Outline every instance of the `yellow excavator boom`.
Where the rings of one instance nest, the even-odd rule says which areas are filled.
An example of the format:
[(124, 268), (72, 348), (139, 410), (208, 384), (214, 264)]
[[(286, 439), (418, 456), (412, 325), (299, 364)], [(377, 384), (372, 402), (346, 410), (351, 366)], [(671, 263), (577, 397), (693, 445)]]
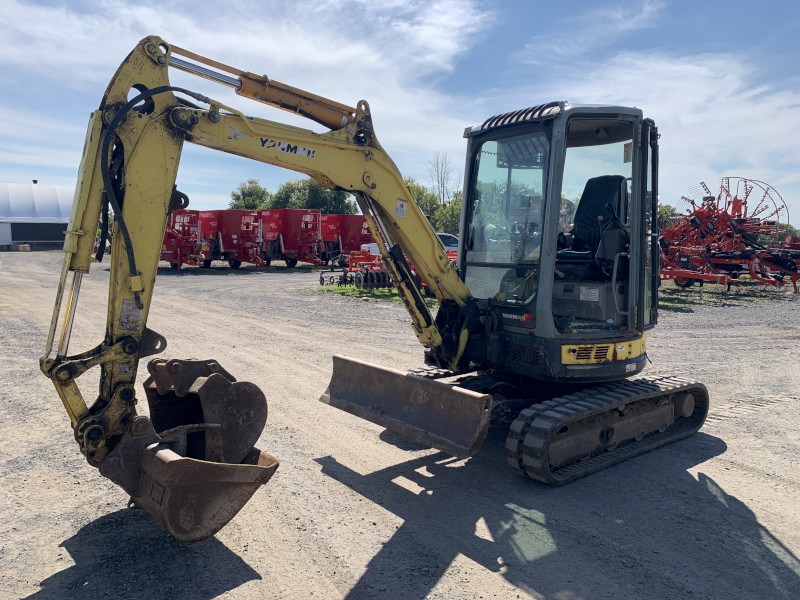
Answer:
[[(418, 341), (439, 355), (444, 366), (457, 367), (467, 339), (466, 329), (443, 340), (406, 261), (411, 261), (437, 297), (463, 307), (470, 301), (470, 294), (451, 265), (444, 248), (408, 190), (397, 167), (380, 146), (374, 133), (368, 103), (362, 100), (351, 107), (206, 58), (151, 36), (141, 41), (119, 67), (89, 123), (64, 250), (65, 258), (41, 370), (52, 380), (68, 414), (79, 446), (89, 462), (131, 495), (131, 502), (158, 517), (175, 536), (186, 540), (204, 539), (226, 524), (278, 467), (278, 460), (254, 446), (267, 421), (266, 397), (253, 383), (239, 382), (215, 361), (151, 360), (145, 388), (151, 417), (137, 414), (134, 385), (140, 359), (164, 351), (167, 340), (146, 327), (168, 213), (189, 203), (175, 185), (184, 141), (305, 173), (322, 185), (354, 194), (377, 241), (388, 270), (410, 314)], [(98, 222), (104, 227), (109, 210), (114, 213), (108, 307), (104, 340), (92, 350), (70, 355), (69, 345), (82, 279), (90, 270)], [(308, 117), (330, 129), (321, 133), (249, 116), (206, 96), (170, 84), (168, 73), (171, 66), (234, 88), (239, 95)], [(99, 393), (94, 403), (87, 403), (76, 380), (93, 366), (101, 369)], [(478, 408), (478, 435), (485, 434), (488, 412), (487, 397), (456, 389), (451, 393)]]

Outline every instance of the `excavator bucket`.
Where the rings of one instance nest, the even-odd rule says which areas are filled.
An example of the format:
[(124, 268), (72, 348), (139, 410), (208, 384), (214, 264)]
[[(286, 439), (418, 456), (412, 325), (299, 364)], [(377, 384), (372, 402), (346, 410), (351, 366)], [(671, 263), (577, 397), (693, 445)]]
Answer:
[(436, 448), (458, 458), (465, 458), (476, 453), (485, 441), (490, 419), (492, 400), (490, 395), (482, 394), (453, 385), (334, 354), (332, 379), (320, 401), (382, 426), (406, 438), (425, 446)]
[(188, 361), (155, 359), (147, 366), (151, 376), (145, 383), (151, 418), (137, 416), (128, 431), (101, 465), (101, 473), (125, 489), (131, 496), (130, 505), (143, 509), (161, 521), (172, 535), (183, 541), (198, 541), (213, 535), (237, 514), (259, 487), (267, 482), (279, 466), (276, 458), (254, 447), (266, 423), (267, 406), (264, 394), (252, 383), (238, 382), (214, 361)]

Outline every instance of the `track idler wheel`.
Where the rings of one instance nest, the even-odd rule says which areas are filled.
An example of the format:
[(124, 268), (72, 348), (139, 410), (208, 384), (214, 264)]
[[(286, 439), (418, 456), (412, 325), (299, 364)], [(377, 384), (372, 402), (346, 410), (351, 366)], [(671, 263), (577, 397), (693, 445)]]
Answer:
[(266, 484), (278, 467), (278, 459), (254, 447), (266, 423), (267, 405), (265, 396), (257, 386), (248, 382), (238, 382), (215, 361), (171, 360), (155, 359), (148, 364), (149, 377), (144, 384), (152, 418), (137, 416), (129, 429), (100, 466), (101, 473), (125, 489), (131, 496), (130, 505), (143, 509), (163, 522), (170, 533), (180, 540), (197, 541), (213, 535), (233, 518), (260, 486)]

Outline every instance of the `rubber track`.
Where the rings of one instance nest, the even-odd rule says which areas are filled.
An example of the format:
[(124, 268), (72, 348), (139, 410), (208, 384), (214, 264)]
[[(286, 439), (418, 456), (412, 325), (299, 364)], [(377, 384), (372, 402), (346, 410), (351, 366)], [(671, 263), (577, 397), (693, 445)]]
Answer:
[[(507, 461), (516, 471), (538, 481), (553, 485), (561, 485), (588, 474), (669, 443), (687, 437), (699, 430), (706, 418), (709, 402), (707, 389), (700, 383), (676, 376), (664, 376), (655, 378), (642, 378), (605, 384), (543, 402), (522, 411), (512, 424), (506, 442)], [(632, 403), (678, 392), (691, 392), (695, 399), (695, 409), (691, 416), (678, 419), (663, 432), (653, 432), (639, 441), (631, 440), (612, 449), (552, 471), (548, 458), (550, 440), (564, 425), (595, 416)]]

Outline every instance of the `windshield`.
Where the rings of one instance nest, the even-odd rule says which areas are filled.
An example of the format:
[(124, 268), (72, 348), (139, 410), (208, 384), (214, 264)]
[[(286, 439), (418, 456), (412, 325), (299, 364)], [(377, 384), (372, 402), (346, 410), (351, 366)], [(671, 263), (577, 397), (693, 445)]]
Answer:
[(467, 226), (465, 282), (475, 298), (491, 298), (502, 301), (527, 303), (534, 297), (537, 285), (543, 211), (549, 153), (549, 141), (545, 132), (539, 131), (500, 140), (489, 140), (481, 144), (474, 158)]

